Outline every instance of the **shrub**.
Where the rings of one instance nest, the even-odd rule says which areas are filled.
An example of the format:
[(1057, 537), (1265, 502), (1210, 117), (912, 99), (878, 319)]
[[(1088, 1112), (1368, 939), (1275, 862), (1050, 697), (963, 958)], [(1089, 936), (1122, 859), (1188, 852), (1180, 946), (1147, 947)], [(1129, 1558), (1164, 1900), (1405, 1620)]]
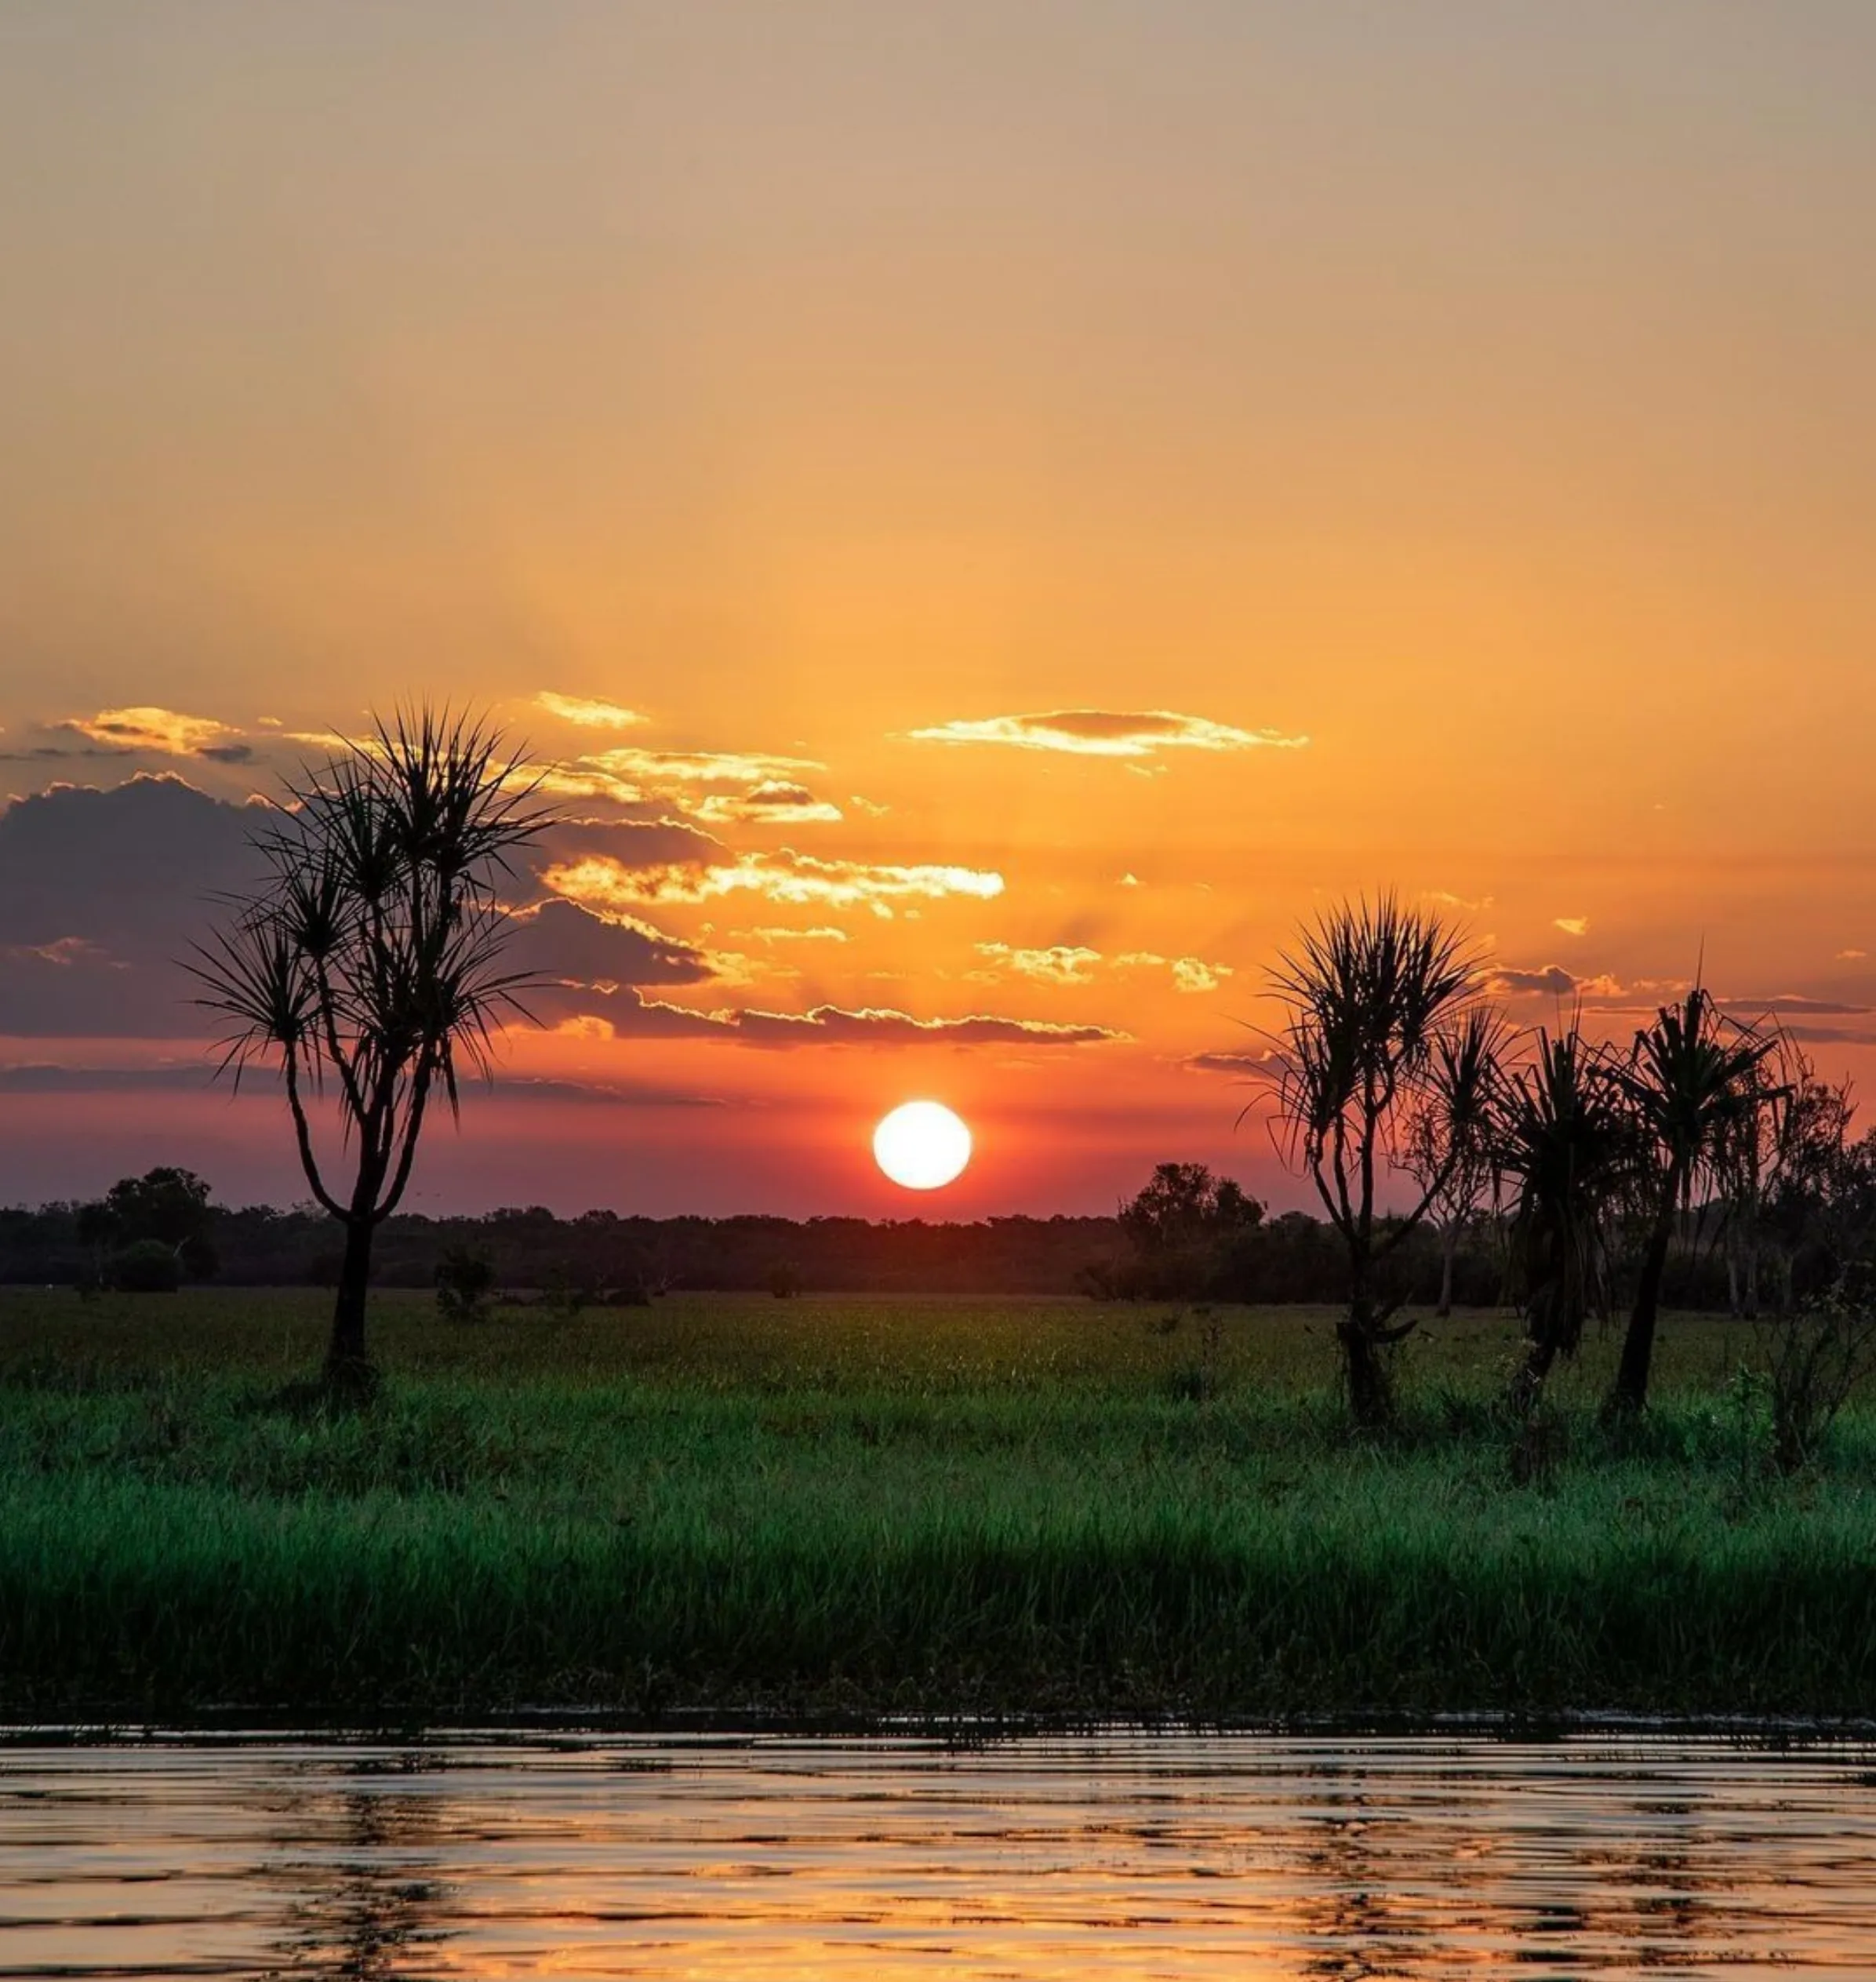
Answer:
[(478, 1318), (494, 1283), (494, 1270), (486, 1255), (471, 1247), (460, 1245), (446, 1248), (437, 1263), (434, 1275), (438, 1310), (448, 1320), (467, 1322)]
[(181, 1282), (181, 1266), (175, 1249), (158, 1240), (142, 1240), (121, 1249), (111, 1255), (106, 1267), (106, 1283), (115, 1291), (135, 1293), (176, 1293)]

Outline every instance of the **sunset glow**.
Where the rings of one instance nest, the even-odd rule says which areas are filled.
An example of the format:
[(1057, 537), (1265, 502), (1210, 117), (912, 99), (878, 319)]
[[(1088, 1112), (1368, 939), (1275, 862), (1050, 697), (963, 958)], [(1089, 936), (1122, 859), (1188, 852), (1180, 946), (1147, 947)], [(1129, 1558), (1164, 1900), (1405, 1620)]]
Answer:
[[(1249, 1071), (1276, 1016), (1266, 972), (1292, 929), (1322, 903), (1390, 884), (1466, 925), (1518, 1027), (1582, 1002), (1591, 1028), (1623, 1037), (1699, 969), (1730, 1007), (1780, 1009), (1828, 1075), (1867, 1078), (1876, 1025), (1876, 861), (1865, 758), (1876, 725), (1876, 599), (1867, 574), (1876, 273), (1853, 253), (1876, 187), (1867, 112), (1876, 16), (1767, 9), (1346, 9), (835, 8), (787, 27), (763, 9), (544, 9), (537, 29), (470, 32), (429, 2), (310, 23), (263, 10), (227, 35), (209, 9), (20, 9), (0, 60), (0, 151), (32, 198), (13, 216), (0, 512), (0, 1195), (92, 1193), (145, 1151), (285, 1202), (300, 1184), (265, 1104), (209, 1093), (205, 1033), (176, 962), (242, 869), (255, 796), (394, 696), (490, 709), (563, 815), (509, 890), (543, 987), (497, 1040), (496, 1086), (425, 1144), (413, 1189), (431, 1209), (500, 1202), (505, 1151), (526, 1151), (530, 1193), (560, 1209), (863, 1211), (890, 1202), (842, 1155), (881, 1089), (996, 1097), (1000, 1142), (946, 1200), (958, 1213), (1107, 1209), (1159, 1155), (1211, 1162), (1277, 1205), (1314, 1202), (1277, 1160)], [(95, 1103), (123, 1138), (107, 1156), (82, 1119)]]

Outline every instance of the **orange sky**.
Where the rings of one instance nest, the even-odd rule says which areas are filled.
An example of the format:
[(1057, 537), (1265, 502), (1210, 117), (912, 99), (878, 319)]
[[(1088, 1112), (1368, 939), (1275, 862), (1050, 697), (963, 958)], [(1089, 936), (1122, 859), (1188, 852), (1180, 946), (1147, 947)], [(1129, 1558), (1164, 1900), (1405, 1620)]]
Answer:
[[(1868, 527), (1876, 506), (1876, 272), (1862, 245), (1876, 196), (1876, 13), (1859, 3), (1262, 7), (1211, 0), (1009, 6), (441, 5), (260, 9), (229, 3), (9, 9), (0, 26), (0, 795), (168, 773), (222, 801), (271, 788), (291, 742), (407, 695), (490, 703), (569, 777), (586, 830), (533, 885), (653, 931), (653, 980), (561, 1001), (554, 1031), (510, 1042), (507, 1086), (434, 1144), (416, 1203), (942, 1213), (1105, 1207), (1160, 1157), (1204, 1156), (1296, 1202), (1215, 1056), (1243, 1053), (1270, 1016), (1261, 973), (1299, 916), (1362, 886), (1446, 900), (1490, 945), (1514, 1017), (1545, 1020), (1572, 983), (1615, 1029), (1696, 967), (1725, 998), (1780, 1007), (1831, 1071), (1859, 1070), (1876, 1035), (1876, 867), (1866, 760), (1876, 708)], [(233, 815), (187, 815), (145, 786), (89, 812), (68, 792), (0, 819), (0, 1197), (93, 1191), (146, 1159), (196, 1161), (226, 1197), (301, 1195), (270, 1108), (195, 1093), (197, 1052), (162, 965), (187, 937)], [(871, 1176), (866, 1127), (912, 1093), (950, 1099), (979, 1129), (980, 1161), (952, 1191), (913, 1201)], [(114, 893), (113, 842), (154, 859), (176, 830), (173, 864)]]

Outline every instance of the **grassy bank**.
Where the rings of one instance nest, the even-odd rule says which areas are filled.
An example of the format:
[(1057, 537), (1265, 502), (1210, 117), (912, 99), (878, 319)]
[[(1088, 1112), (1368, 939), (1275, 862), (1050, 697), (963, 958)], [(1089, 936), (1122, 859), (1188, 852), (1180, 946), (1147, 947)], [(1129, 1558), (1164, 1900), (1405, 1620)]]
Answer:
[(1334, 1395), (1328, 1318), (1289, 1310), (1222, 1312), (1215, 1337), (1191, 1315), (1067, 1304), (683, 1301), (558, 1320), (532, 1311), (452, 1329), (416, 1301), (384, 1304), (377, 1339), (392, 1380), (369, 1412), (331, 1416), (286, 1387), (317, 1359), (318, 1297), (198, 1296), (82, 1307), (67, 1296), (0, 1295), (0, 1715), (182, 1713), (220, 1706), (449, 1716), (530, 1705), (842, 1712), (1277, 1715), (1505, 1707), (1860, 1714), (1876, 1710), (1876, 1415), (1851, 1414), (1812, 1475), (1781, 1482), (1765, 1473), (1759, 1402), (1735, 1377), (1751, 1334), (1704, 1319), (1670, 1325), (1659, 1407), (1620, 1450), (1596, 1431), (1593, 1408), (1612, 1343), (1593, 1341), (1522, 1485), (1490, 1407), (1513, 1331), (1491, 1317), (1437, 1326), (1404, 1370), (1408, 1428), (1385, 1448), (1351, 1442)]

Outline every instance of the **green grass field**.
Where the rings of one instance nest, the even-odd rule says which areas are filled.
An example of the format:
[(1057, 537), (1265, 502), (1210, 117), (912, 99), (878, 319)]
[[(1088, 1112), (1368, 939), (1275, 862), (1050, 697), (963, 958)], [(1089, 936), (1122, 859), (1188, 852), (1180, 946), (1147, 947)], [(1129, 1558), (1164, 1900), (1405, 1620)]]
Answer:
[(1474, 1315), (1434, 1325), (1402, 1356), (1403, 1432), (1380, 1447), (1351, 1438), (1334, 1391), (1332, 1316), (1322, 1310), (1219, 1310), (1215, 1339), (1193, 1312), (1072, 1302), (674, 1299), (565, 1319), (531, 1308), (451, 1326), (417, 1296), (384, 1296), (373, 1322), (387, 1385), (367, 1410), (330, 1415), (292, 1387), (318, 1366), (328, 1296), (296, 1292), (104, 1299), (0, 1290), (0, 1715), (136, 1718), (226, 1711), (442, 1719), (547, 1705), (660, 1714), (1159, 1715), (1223, 1719), (1500, 1709), (1856, 1715), (1876, 1711), (1876, 1410), (1847, 1413), (1819, 1466), (1794, 1481), (1771, 1476), (1749, 1328), (1678, 1317), (1666, 1329), (1656, 1406), (1618, 1450), (1594, 1426), (1616, 1339), (1596, 1336), (1561, 1384), (1536, 1469), (1514, 1485), (1507, 1431), (1491, 1409), (1516, 1336), (1510, 1320)]

